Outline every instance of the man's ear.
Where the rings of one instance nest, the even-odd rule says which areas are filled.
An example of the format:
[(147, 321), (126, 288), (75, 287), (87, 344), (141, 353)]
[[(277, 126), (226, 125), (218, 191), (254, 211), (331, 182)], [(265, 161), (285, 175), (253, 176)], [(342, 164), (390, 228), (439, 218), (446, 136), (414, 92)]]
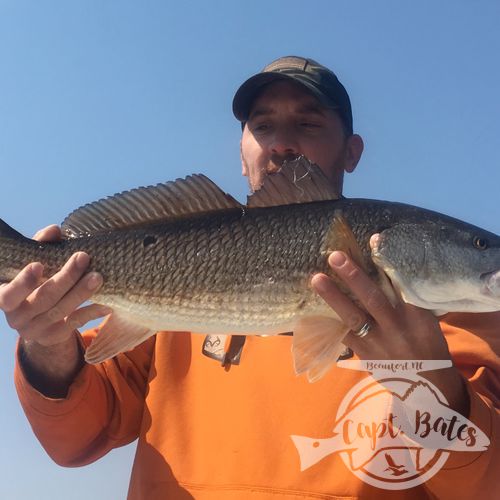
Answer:
[(344, 170), (349, 173), (354, 171), (360, 159), (363, 152), (364, 146), (363, 139), (357, 134), (352, 134), (347, 140), (347, 155)]

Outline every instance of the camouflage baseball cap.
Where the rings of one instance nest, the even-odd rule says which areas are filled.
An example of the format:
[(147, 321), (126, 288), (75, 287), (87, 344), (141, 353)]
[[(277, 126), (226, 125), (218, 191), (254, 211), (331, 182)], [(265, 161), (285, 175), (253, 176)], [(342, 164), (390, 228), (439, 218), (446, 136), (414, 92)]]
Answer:
[(236, 118), (243, 123), (247, 121), (253, 101), (264, 86), (278, 80), (292, 80), (302, 85), (327, 107), (336, 110), (339, 114), (349, 134), (353, 134), (353, 124), (351, 104), (347, 91), (332, 71), (311, 59), (294, 56), (287, 56), (278, 59), (269, 64), (259, 73), (251, 77), (240, 86), (233, 99), (233, 112)]

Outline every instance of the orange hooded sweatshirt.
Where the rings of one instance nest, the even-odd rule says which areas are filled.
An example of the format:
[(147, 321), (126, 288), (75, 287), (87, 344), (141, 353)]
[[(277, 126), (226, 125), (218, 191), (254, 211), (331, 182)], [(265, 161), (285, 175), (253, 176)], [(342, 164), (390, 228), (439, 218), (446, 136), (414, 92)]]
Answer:
[[(440, 471), (425, 483), (409, 489), (396, 491), (378, 488), (359, 480), (344, 463), (339, 453), (332, 453), (301, 473), (298, 452), (290, 435), (331, 438), (339, 406), (346, 393), (367, 374), (335, 367), (319, 382), (311, 384), (293, 373), (290, 337), (248, 337), (239, 364), (224, 368), (217, 362), (201, 354), (203, 336), (185, 333), (162, 333), (129, 352), (96, 366), (85, 366), (71, 387), (66, 399), (47, 399), (30, 386), (17, 364), (15, 380), (21, 403), (36, 435), (50, 456), (63, 466), (81, 466), (94, 461), (112, 449), (139, 438), (128, 497), (135, 500), (178, 499), (224, 500), (245, 499), (432, 499), (500, 499), (500, 417), (499, 413), (500, 381), (500, 314), (449, 314), (442, 324), (454, 361), (466, 379), (471, 402), (469, 419), (489, 437), (490, 445), (485, 452), (452, 452)], [(86, 344), (96, 332), (92, 329), (84, 334)]]

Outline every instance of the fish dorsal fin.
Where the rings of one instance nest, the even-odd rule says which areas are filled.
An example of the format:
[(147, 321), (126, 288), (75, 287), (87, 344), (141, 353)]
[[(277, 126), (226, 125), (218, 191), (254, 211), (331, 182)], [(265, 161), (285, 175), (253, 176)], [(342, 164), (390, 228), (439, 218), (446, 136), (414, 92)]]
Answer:
[(301, 156), (296, 159), (285, 162), (279, 171), (265, 176), (261, 188), (249, 195), (247, 202), (248, 207), (265, 207), (339, 199), (338, 191), (318, 166), (312, 163), (305, 156)]
[(194, 214), (243, 207), (240, 203), (224, 192), (214, 183), (202, 174), (195, 174), (182, 179), (177, 180), (146, 187), (141, 187), (120, 193), (83, 206), (71, 213), (61, 225), (63, 233), (66, 237), (79, 237), (142, 224), (168, 220)]

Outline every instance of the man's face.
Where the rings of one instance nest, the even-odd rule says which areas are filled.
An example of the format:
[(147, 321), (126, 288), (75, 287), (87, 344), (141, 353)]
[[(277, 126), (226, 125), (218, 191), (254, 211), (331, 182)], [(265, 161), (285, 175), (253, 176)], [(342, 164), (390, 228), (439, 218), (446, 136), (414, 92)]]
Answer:
[(241, 143), (243, 174), (248, 177), (251, 191), (259, 189), (265, 176), (278, 170), (285, 160), (303, 155), (320, 167), (340, 194), (342, 190), (343, 172), (354, 170), (362, 151), (362, 139), (358, 136), (346, 137), (340, 117), (333, 111), (324, 107), (314, 96), (298, 84), (286, 81), (278, 81), (265, 87), (253, 102), (248, 121), (244, 128)]

